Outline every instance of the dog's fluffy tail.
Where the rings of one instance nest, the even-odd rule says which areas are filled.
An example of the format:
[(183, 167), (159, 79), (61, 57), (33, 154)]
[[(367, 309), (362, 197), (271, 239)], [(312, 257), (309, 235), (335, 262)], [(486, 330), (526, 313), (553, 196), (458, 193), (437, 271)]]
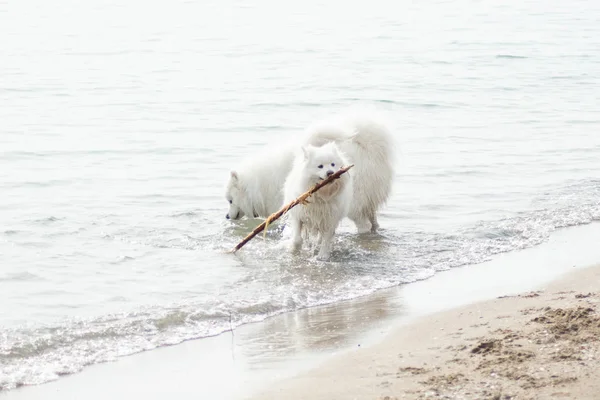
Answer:
[(304, 144), (310, 144), (316, 146), (321, 146), (332, 141), (341, 144), (349, 141), (358, 146), (359, 149), (368, 151), (368, 153), (379, 157), (379, 159), (392, 160), (394, 153), (394, 141), (390, 129), (390, 124), (382, 114), (374, 110), (366, 109), (352, 109), (328, 119), (322, 120), (310, 126), (305, 137)]
[(388, 163), (392, 164), (394, 153), (394, 144), (392, 135), (388, 124), (382, 116), (367, 114), (357, 114), (347, 119), (347, 124), (353, 133), (350, 138), (360, 149), (367, 152), (371, 157), (375, 157), (380, 160), (387, 160)]

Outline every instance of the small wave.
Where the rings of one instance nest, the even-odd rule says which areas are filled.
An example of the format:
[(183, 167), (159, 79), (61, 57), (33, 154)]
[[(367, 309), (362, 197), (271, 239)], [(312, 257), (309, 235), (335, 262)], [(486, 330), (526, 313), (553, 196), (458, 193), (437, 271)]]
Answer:
[(0, 282), (3, 281), (30, 281), (41, 280), (42, 278), (38, 275), (28, 272), (20, 272), (18, 273), (14, 273), (1, 276), (0, 277)]
[(32, 331), (24, 330), (10, 330), (2, 332), (4, 340), (0, 341), (0, 364), (2, 368), (3, 376), (0, 380), (0, 390), (7, 390), (26, 385), (37, 384), (56, 379), (60, 376), (77, 372), (91, 364), (115, 360), (116, 358), (196, 338), (216, 335), (237, 326), (243, 322), (232, 319), (231, 313), (223, 312), (205, 313), (197, 311), (176, 309), (150, 312), (144, 311), (123, 315), (108, 316), (97, 320), (80, 321), (52, 327), (39, 328)]
[(38, 188), (54, 187), (59, 186), (65, 186), (70, 185), (74, 182), (71, 180), (46, 180), (44, 181), (18, 181), (6, 186), (6, 187), (17, 188), (27, 187)]
[(48, 217), (36, 219), (32, 221), (33, 223), (42, 224), (49, 224), (65, 219), (63, 218), (59, 218), (54, 216), (50, 216)]
[[(600, 124), (600, 120), (594, 119), (588, 120), (584, 120), (578, 119), (580, 120), (567, 120), (566, 123), (571, 124), (588, 124), (595, 125)], [(590, 147), (592, 148), (582, 149), (582, 151), (594, 152), (595, 154), (598, 150), (598, 148)]]
[(427, 103), (415, 103), (403, 101), (399, 101), (387, 99), (379, 99), (373, 101), (380, 103), (385, 103), (404, 106), (404, 107), (417, 108), (454, 108), (457, 106), (453, 104)]
[(113, 264), (119, 264), (135, 260), (135, 257), (127, 256), (120, 256), (114, 261), (110, 263)]
[(20, 243), (21, 246), (31, 248), (37, 248), (35, 249), (44, 248), (50, 248), (54, 245), (53, 244), (47, 241), (26, 241), (28, 242), (24, 242)]
[(581, 76), (571, 75), (554, 75), (549, 77), (546, 79), (555, 80), (577, 80), (582, 78)]
[(524, 59), (529, 58), (525, 56), (506, 54), (498, 54), (500, 55), (496, 55), (496, 58), (503, 59)]
[(194, 218), (200, 216), (200, 214), (196, 212), (192, 211), (188, 211), (186, 212), (180, 212), (172, 214), (171, 213), (171, 217), (176, 218)]
[(80, 234), (81, 233), (87, 231), (87, 227), (78, 227), (76, 228), (70, 229), (66, 229), (54, 232), (48, 233), (47, 236), (48, 238), (52, 238), (68, 236)]
[(264, 108), (278, 108), (301, 107), (320, 107), (323, 105), (319, 103), (309, 102), (298, 102), (290, 104), (291, 103), (269, 102), (261, 102), (259, 103), (255, 103), (250, 105), (251, 107)]

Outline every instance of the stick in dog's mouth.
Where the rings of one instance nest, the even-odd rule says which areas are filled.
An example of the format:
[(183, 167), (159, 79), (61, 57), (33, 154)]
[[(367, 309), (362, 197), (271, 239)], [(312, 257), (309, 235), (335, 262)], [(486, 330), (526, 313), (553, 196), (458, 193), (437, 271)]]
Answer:
[(301, 195), (297, 198), (284, 206), (277, 212), (272, 214), (262, 223), (258, 226), (240, 242), (229, 252), (234, 253), (242, 247), (255, 236), (262, 231), (271, 223), (279, 218), (286, 213), (292, 208), (299, 204), (303, 204), (309, 197), (321, 188), (334, 181), (355, 165), (351, 164), (349, 166), (342, 168), (333, 174), (324, 179), (323, 179), (306, 192)]

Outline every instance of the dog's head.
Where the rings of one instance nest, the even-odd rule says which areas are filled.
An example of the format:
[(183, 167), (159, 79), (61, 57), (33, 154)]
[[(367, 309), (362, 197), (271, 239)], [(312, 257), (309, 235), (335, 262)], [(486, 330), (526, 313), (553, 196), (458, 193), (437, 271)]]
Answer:
[(230, 176), (225, 192), (225, 197), (230, 206), (225, 218), (235, 220), (242, 218), (245, 214), (243, 210), (242, 211), (242, 206), (245, 202), (245, 193), (243, 188), (240, 183), (240, 179), (236, 171), (231, 171)]
[(313, 181), (317, 182), (325, 179), (339, 170), (343, 167), (344, 160), (337, 147), (333, 142), (331, 142), (319, 147), (316, 147), (309, 145), (303, 147), (305, 167), (311, 178)]

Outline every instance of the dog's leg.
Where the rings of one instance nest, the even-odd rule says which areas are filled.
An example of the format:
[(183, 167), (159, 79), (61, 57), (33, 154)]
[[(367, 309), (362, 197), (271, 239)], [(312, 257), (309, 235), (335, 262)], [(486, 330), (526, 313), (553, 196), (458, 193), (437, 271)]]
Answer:
[(309, 239), (308, 240), (310, 244), (310, 253), (314, 254), (317, 253), (321, 245), (322, 239), (322, 234), (317, 231), (313, 231)]
[(376, 233), (379, 228), (379, 223), (378, 225), (377, 217), (375, 212), (373, 212), (369, 217), (369, 218), (371, 225), (371, 232)]
[(334, 229), (329, 231), (323, 232), (321, 234), (320, 248), (317, 257), (318, 260), (327, 261), (330, 257), (332, 245), (332, 241), (334, 234)]
[(302, 222), (296, 218), (292, 218), (291, 226), (292, 232), (292, 236), (291, 240), (290, 249), (293, 252), (297, 251), (301, 248), (303, 240), (302, 235)]
[(369, 219), (368, 219), (364, 217), (358, 217), (352, 220), (355, 223), (357, 230), (359, 234), (366, 233), (370, 231), (372, 231), (372, 221), (370, 224)]

